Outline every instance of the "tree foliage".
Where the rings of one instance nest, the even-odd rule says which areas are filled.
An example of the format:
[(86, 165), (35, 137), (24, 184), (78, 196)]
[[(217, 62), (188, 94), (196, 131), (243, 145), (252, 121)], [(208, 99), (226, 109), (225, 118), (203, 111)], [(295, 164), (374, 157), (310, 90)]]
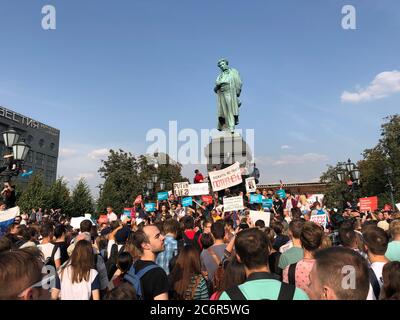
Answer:
[[(381, 136), (376, 146), (370, 149), (364, 150), (362, 154), (363, 158), (357, 164), (360, 171), (360, 184), (359, 197), (378, 196), (379, 202), (379, 206), (382, 207), (386, 204), (391, 204), (389, 181), (390, 180), (394, 188), (394, 203), (400, 202), (400, 115), (394, 115), (386, 118), (381, 127)], [(327, 182), (327, 189), (325, 195), (327, 206), (337, 207), (341, 207), (339, 204), (351, 198), (348, 191), (347, 185), (339, 181), (336, 175), (339, 165), (334, 167), (330, 166), (327, 171), (322, 174), (321, 182)], [(385, 174), (387, 169), (391, 170), (392, 174)]]
[(34, 174), (30, 179), (26, 187), (22, 193), (17, 200), (17, 204), (22, 211), (29, 212), (33, 208), (37, 208), (41, 207), (42, 208), (45, 206), (48, 199), (46, 198), (47, 190), (45, 186), (44, 179), (42, 174)]
[(171, 190), (173, 182), (183, 181), (181, 174), (182, 165), (172, 161), (168, 155), (161, 154), (157, 157), (160, 164), (157, 167), (157, 159), (151, 156), (141, 155), (137, 157), (130, 153), (120, 149), (117, 151), (111, 149), (107, 159), (102, 161), (102, 165), (99, 169), (100, 176), (104, 179), (104, 183), (99, 186), (100, 190), (100, 194), (98, 202), (98, 208), (99, 212), (105, 212), (107, 206), (112, 206), (116, 212), (121, 212), (124, 207), (131, 205), (137, 195), (145, 193), (147, 180), (151, 179), (153, 174), (157, 174), (158, 180), (154, 190), (156, 192), (160, 191), (159, 185), (159, 181), (163, 179), (166, 184), (165, 190)]
[(85, 179), (83, 178), (78, 181), (78, 182), (73, 190), (71, 198), (71, 205), (72, 209), (71, 212), (71, 216), (75, 217), (77, 216), (81, 216), (86, 213), (94, 213), (94, 202), (91, 194), (90, 189)]

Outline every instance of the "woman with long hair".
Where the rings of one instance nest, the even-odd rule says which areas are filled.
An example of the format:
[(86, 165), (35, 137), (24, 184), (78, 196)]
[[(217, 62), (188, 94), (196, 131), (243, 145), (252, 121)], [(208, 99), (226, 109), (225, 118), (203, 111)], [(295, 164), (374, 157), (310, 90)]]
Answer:
[(236, 255), (233, 255), (228, 261), (226, 265), (223, 278), (221, 287), (219, 291), (214, 292), (210, 299), (211, 300), (218, 300), (221, 294), (228, 289), (232, 288), (232, 287), (240, 285), (244, 283), (246, 279), (246, 275), (245, 271), (244, 264), (239, 263), (237, 259), (236, 260)]
[(201, 272), (200, 256), (198, 250), (192, 246), (188, 245), (183, 247), (169, 276), (170, 289), (172, 298), (176, 300), (209, 300), (209, 294), (206, 280), (204, 278)]
[(100, 283), (98, 273), (95, 269), (95, 258), (92, 245), (89, 241), (81, 240), (77, 242), (69, 260), (61, 269), (59, 272), (60, 284), (60, 300), (90, 300), (91, 297), (94, 300), (100, 300)]

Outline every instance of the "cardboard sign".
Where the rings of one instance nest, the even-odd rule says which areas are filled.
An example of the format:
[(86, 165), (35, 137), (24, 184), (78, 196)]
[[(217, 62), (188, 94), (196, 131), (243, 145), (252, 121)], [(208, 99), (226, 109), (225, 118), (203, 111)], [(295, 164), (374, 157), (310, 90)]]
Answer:
[(201, 199), (203, 202), (204, 203), (208, 205), (213, 203), (213, 197), (210, 195), (206, 195), (208, 196), (202, 196)]
[(191, 206), (193, 203), (192, 197), (186, 197), (182, 199), (182, 206), (185, 207)]
[(273, 205), (273, 200), (268, 198), (269, 199), (262, 199), (262, 206), (263, 208), (267, 208), (271, 209)]
[(378, 206), (378, 197), (376, 196), (372, 197), (362, 198), (359, 199), (360, 207), (360, 211), (364, 212), (368, 211), (372, 211), (377, 210)]
[(250, 197), (250, 202), (251, 204), (256, 203), (262, 203), (262, 195), (260, 194), (251, 194)]
[(156, 208), (155, 203), (146, 203), (145, 206), (145, 211), (150, 212), (154, 212)]
[(266, 227), (269, 227), (270, 223), (270, 212), (267, 212), (250, 210), (250, 218), (254, 225), (258, 220), (263, 220), (265, 224)]
[(178, 197), (187, 196), (189, 195), (189, 183), (187, 182), (180, 182), (178, 183), (174, 183), (174, 192), (175, 196), (180, 196)]
[(319, 225), (324, 227), (325, 230), (326, 226), (326, 218), (327, 218), (326, 214), (318, 214), (316, 215), (312, 215), (309, 220)]
[(284, 189), (280, 189), (276, 191), (276, 193), (279, 197), (281, 199), (285, 199), (286, 197), (286, 193)]
[(219, 191), (242, 183), (242, 178), (240, 170), (240, 165), (237, 161), (236, 163), (222, 170), (212, 171), (208, 173), (211, 183), (213, 191)]
[(256, 181), (255, 183), (255, 179), (254, 177), (250, 177), (245, 180), (246, 186), (246, 191), (247, 193), (251, 193), (256, 192), (257, 188)]
[(199, 183), (195, 184), (190, 184), (189, 187), (189, 196), (195, 196), (204, 195), (208, 195), (209, 193), (209, 184), (207, 183)]
[(161, 201), (164, 200), (168, 200), (168, 192), (158, 192), (157, 195), (157, 200)]
[(223, 204), (225, 213), (226, 212), (241, 210), (243, 210), (244, 209), (243, 198), (242, 196), (237, 196), (235, 197), (227, 197), (223, 198)]

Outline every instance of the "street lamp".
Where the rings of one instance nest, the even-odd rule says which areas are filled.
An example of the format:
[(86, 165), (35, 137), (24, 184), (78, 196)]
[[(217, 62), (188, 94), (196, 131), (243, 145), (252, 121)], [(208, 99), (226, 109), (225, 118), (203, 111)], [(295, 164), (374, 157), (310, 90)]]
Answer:
[(385, 186), (390, 192), (391, 200), (392, 204), (392, 208), (394, 211), (396, 207), (395, 206), (394, 196), (393, 194), (395, 190), (392, 183), (391, 178), (393, 171), (391, 167), (386, 167), (384, 170), (384, 172), (387, 178), (388, 182)]
[(352, 204), (354, 207), (355, 203), (355, 198), (356, 188), (358, 187), (360, 178), (360, 172), (357, 166), (353, 163), (352, 163), (351, 159), (348, 159), (348, 161), (339, 163), (339, 168), (340, 168), (337, 172), (338, 181), (347, 182), (349, 177), (351, 183), (352, 184), (348, 183), (349, 187), (351, 184), (350, 193), (351, 191), (353, 202)]
[(2, 176), (7, 176), (9, 180), (13, 176), (17, 176), (22, 170), (22, 164), (25, 160), (31, 148), (30, 146), (26, 144), (23, 140), (19, 141), (21, 136), (15, 129), (10, 127), (9, 129), (2, 133), (5, 147), (12, 153), (7, 155), (3, 157), (8, 159), (8, 164), (0, 168), (0, 172)]

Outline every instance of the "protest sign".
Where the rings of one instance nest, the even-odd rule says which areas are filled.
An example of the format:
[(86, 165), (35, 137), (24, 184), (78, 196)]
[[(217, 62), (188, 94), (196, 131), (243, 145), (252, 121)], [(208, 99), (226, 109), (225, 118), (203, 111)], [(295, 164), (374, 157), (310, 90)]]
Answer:
[(251, 204), (256, 203), (262, 203), (262, 195), (260, 194), (251, 194), (250, 197), (250, 202)]
[(263, 220), (265, 224), (266, 227), (269, 227), (270, 223), (270, 212), (267, 212), (250, 210), (250, 215), (249, 215), (252, 222), (254, 224), (259, 220)]
[(189, 196), (193, 196), (208, 195), (209, 193), (209, 184), (207, 183), (197, 183), (195, 184), (190, 184), (189, 187)]
[(243, 210), (244, 209), (243, 198), (242, 196), (237, 196), (235, 197), (227, 197), (223, 198), (223, 204), (225, 213), (226, 212), (241, 210)]
[(324, 198), (324, 194), (311, 194), (307, 196), (307, 201), (309, 205), (312, 205), (316, 202), (320, 202), (318, 203), (322, 204)]
[(155, 210), (155, 203), (146, 203), (145, 206), (145, 211), (148, 212), (154, 212)]
[(317, 215), (312, 215), (309, 220), (315, 223), (326, 228), (326, 221), (327, 215), (325, 214), (315, 214)]
[(187, 196), (189, 195), (189, 183), (187, 182), (180, 182), (178, 183), (174, 183), (174, 192), (175, 196), (180, 196), (178, 197)]
[(93, 221), (91, 219), (87, 219), (84, 215), (83, 217), (75, 217), (71, 218), (70, 224), (73, 228), (74, 229), (80, 229), (80, 223), (85, 220), (89, 220), (93, 223), (91, 224), (94, 225)]
[(284, 189), (280, 189), (276, 191), (276, 193), (280, 198), (281, 199), (285, 199), (286, 197), (286, 193)]
[(208, 173), (211, 183), (213, 191), (219, 191), (242, 183), (242, 178), (240, 170), (240, 166), (238, 162), (222, 170), (212, 171)]
[(167, 191), (165, 192), (158, 192), (157, 195), (157, 200), (161, 201), (164, 200), (168, 200), (168, 193)]
[(246, 186), (246, 192), (249, 193), (256, 192), (257, 188), (256, 184), (255, 179), (254, 177), (250, 177), (245, 180)]
[(376, 196), (372, 197), (360, 198), (359, 200), (360, 206), (360, 210), (361, 212), (372, 211), (377, 210), (378, 206), (378, 197)]
[(123, 215), (127, 217), (131, 218), (132, 212), (133, 212), (133, 208), (124, 208), (124, 210)]
[(262, 199), (262, 207), (265, 208), (270, 208), (268, 209), (272, 208), (273, 204), (273, 200), (271, 199)]
[(8, 228), (14, 221), (15, 217), (19, 215), (20, 213), (20, 209), (18, 206), (2, 211), (0, 211), (0, 236), (6, 233)]
[(208, 205), (208, 204), (212, 204), (213, 202), (213, 197), (210, 195), (205, 195), (201, 197), (201, 199), (203, 202), (204, 203)]
[(182, 206), (185, 207), (191, 206), (193, 203), (192, 197), (186, 197), (182, 199)]
[(398, 211), (400, 211), (400, 203), (397, 203), (396, 206)]

